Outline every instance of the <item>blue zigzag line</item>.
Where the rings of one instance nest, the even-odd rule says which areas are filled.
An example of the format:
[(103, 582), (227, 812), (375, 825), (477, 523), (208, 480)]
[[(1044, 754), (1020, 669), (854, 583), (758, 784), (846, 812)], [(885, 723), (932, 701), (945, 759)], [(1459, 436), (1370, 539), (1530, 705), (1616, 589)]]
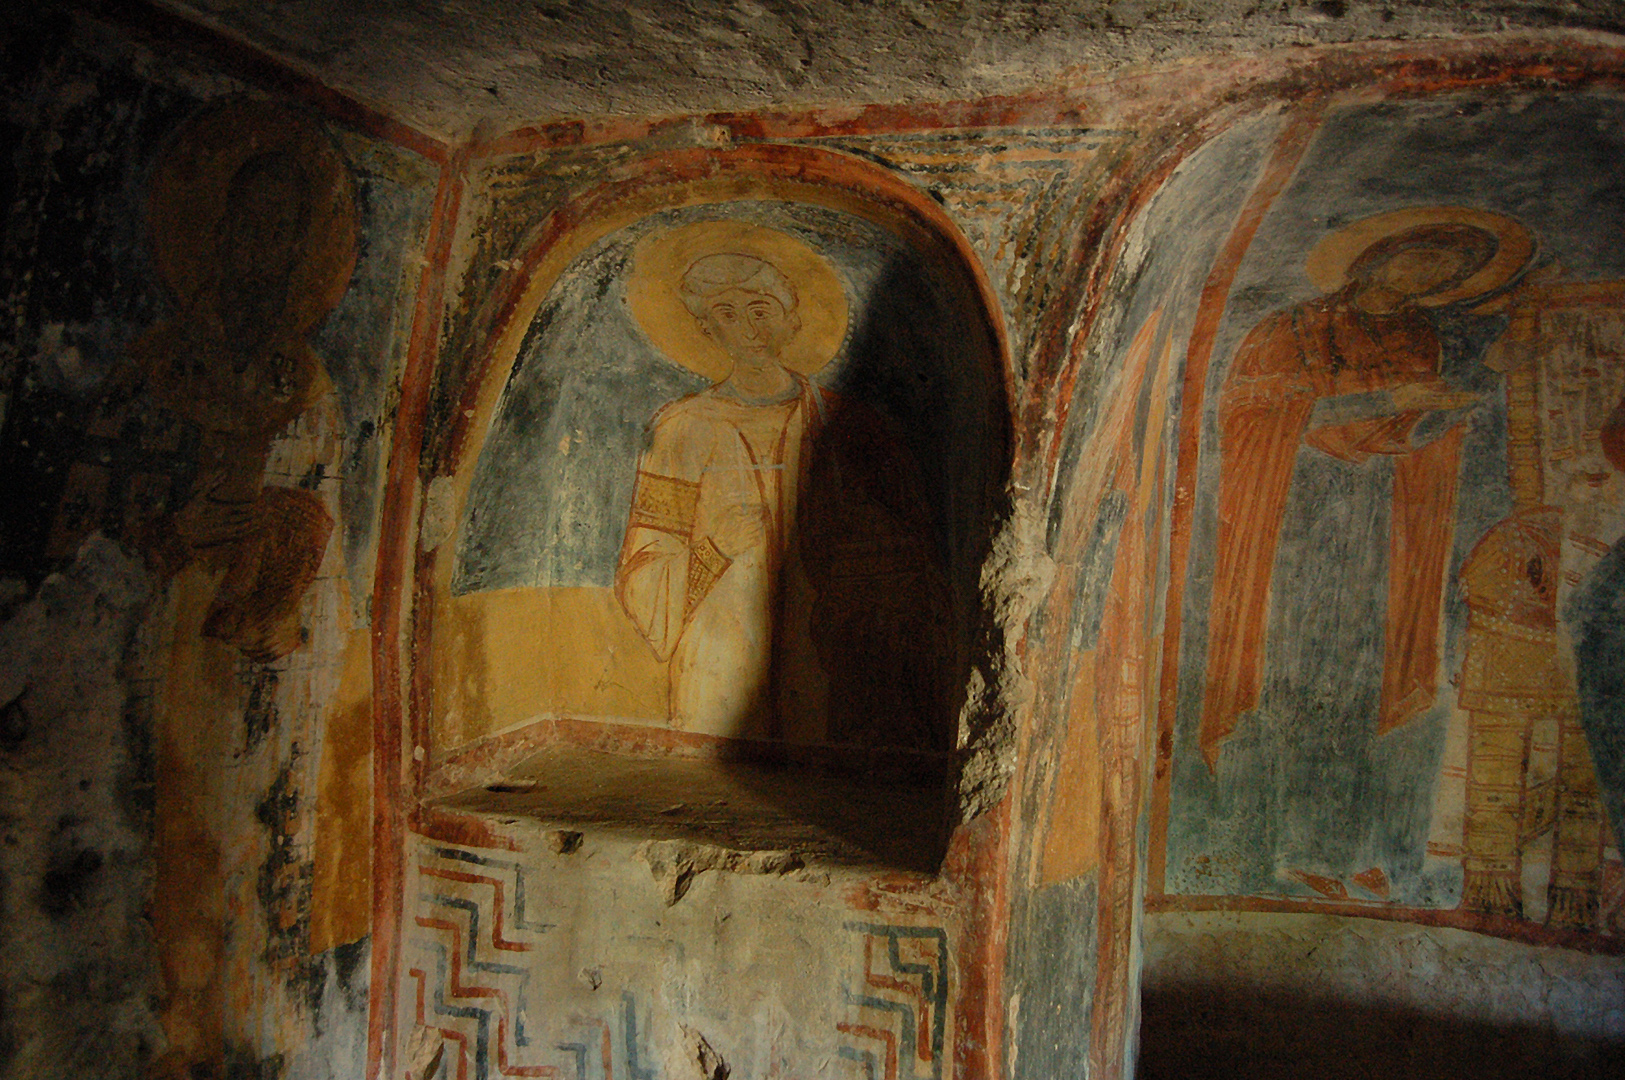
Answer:
[(577, 1080), (587, 1080), (587, 1066), (586, 1062), (588, 1050), (587, 1045), (580, 1043), (560, 1043), (555, 1045), (556, 1049), (572, 1053), (575, 1059)]
[(467, 948), (465, 954), (468, 969), (493, 974), (519, 976), (519, 987), (515, 996), (514, 1035), (515, 1044), (522, 1047), (530, 1045), (524, 1029), (524, 1019), (530, 971), (522, 967), (479, 960), (477, 956), (480, 911), (476, 902), (439, 894), (419, 896), (420, 902), (463, 910), (468, 916)]
[[(900, 1014), (902, 1034), (899, 1039), (898, 1056), (905, 1080), (916, 1080), (914, 1067), (916, 1054), (914, 1047), (915, 1029), (914, 1011), (910, 1006), (880, 998), (861, 994), (855, 995), (844, 985), (842, 991), (846, 1003), (863, 1006)], [(933, 1061), (933, 1078), (940, 1078), (940, 1057)]]
[(639, 1060), (636, 1012), (636, 1001), (631, 991), (623, 991), (622, 997), (623, 1037), (630, 1080), (654, 1080), (654, 1069), (640, 1067)]
[(518, 862), (487, 858), (466, 850), (454, 848), (436, 847), (431, 849), (436, 856), (481, 867), (510, 871), (514, 874), (515, 884), (513, 899), (514, 925), (520, 929), (541, 934), (554, 928), (557, 924), (541, 922), (528, 922), (526, 915), (526, 882), (525, 868)]
[[(842, 925), (845, 929), (887, 938), (889, 963), (893, 973), (917, 975), (921, 978), (923, 995), (932, 1003), (932, 1042), (933, 1076), (939, 1076), (944, 1045), (947, 996), (947, 934), (942, 928), (849, 922)], [(902, 938), (936, 940), (937, 956), (935, 966), (905, 962), (900, 955), (900, 942)]]
[(838, 1056), (845, 1059), (863, 1062), (865, 1069), (865, 1080), (876, 1080), (876, 1060), (873, 1052), (865, 1051), (844, 1045), (837, 1048)]
[(434, 990), (435, 1015), (466, 1019), (473, 1018), (477, 1020), (478, 1031), (475, 1048), (475, 1080), (487, 1080), (488, 1075), (490, 1011), (472, 1006), (451, 1006), (446, 1003), (444, 994), (448, 981), (448, 951), (445, 945), (435, 942), (430, 945), (436, 955), (437, 980)]

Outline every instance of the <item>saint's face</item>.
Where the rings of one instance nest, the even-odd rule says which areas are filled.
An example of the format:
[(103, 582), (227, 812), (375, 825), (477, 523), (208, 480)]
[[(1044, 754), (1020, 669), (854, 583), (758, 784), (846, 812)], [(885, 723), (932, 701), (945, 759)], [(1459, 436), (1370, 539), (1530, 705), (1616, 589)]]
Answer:
[(1419, 298), (1435, 292), (1457, 278), (1465, 268), (1465, 258), (1457, 252), (1441, 248), (1417, 247), (1398, 251), (1382, 263), (1372, 276), (1373, 284), (1386, 287), (1402, 297)]
[(263, 155), (245, 165), (231, 183), (216, 242), (219, 277), (216, 302), (229, 347), (238, 354), (237, 371), (266, 348), (269, 341), (286, 327), (290, 286), (303, 256), (309, 212), (309, 197), (302, 173), (277, 155)]
[(776, 360), (799, 328), (796, 320), (774, 296), (731, 287), (711, 297), (703, 324), (707, 333), (720, 344), (735, 361), (757, 366)]

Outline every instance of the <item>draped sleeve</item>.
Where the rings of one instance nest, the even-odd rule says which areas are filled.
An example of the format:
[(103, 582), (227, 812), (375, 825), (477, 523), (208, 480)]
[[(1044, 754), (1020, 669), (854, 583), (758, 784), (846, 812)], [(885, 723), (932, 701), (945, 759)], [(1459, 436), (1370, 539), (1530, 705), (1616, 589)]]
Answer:
[(1241, 714), (1257, 707), (1262, 679), (1270, 580), (1297, 451), (1319, 393), (1312, 349), (1317, 339), (1325, 340), (1325, 312), (1310, 304), (1268, 316), (1242, 342), (1221, 392), (1219, 404), (1219, 447), (1221, 456), (1216, 561), (1210, 603), (1205, 691), (1200, 730), (1201, 749), (1210, 767), (1216, 763), (1220, 744), (1234, 729)]
[(715, 439), (691, 406), (694, 399), (684, 399), (658, 413), (651, 424), (649, 446), (640, 457), (628, 524), (616, 575), (616, 597), (661, 661), (669, 660), (693, 612), (730, 563), (710, 539), (697, 535), (696, 521), (705, 473)]
[(1333, 294), (1266, 317), (1243, 341), (1221, 391), (1218, 412), (1221, 461), (1215, 567), (1209, 616), (1206, 682), (1199, 738), (1205, 760), (1213, 767), (1223, 740), (1233, 732), (1241, 715), (1258, 707), (1262, 685), (1270, 592), (1281, 527), (1300, 444), (1355, 465), (1379, 454), (1395, 458), (1394, 522), (1390, 531), (1390, 588), (1381, 731), (1414, 716), (1417, 702), (1431, 702), (1437, 657), (1437, 612), (1451, 528), (1461, 429), (1458, 425), (1437, 425), (1430, 438), (1418, 437), (1425, 410), (1396, 411), (1392, 391), (1407, 383), (1449, 389), (1438, 376), (1440, 346), (1424, 314), (1412, 309), (1356, 323), (1347, 299)]

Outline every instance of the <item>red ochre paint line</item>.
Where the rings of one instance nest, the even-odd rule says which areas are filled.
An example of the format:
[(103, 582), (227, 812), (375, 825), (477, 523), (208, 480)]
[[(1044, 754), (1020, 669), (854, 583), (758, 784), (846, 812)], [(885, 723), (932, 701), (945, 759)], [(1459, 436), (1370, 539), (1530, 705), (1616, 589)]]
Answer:
[(469, 1053), (469, 1041), (467, 1036), (453, 1029), (441, 1028), (436, 1028), (444, 1037), (454, 1040), (458, 1046), (458, 1063), (457, 1076), (458, 1080), (467, 1080)]
[(872, 987), (899, 992), (909, 997), (916, 1005), (916, 1055), (919, 1060), (929, 1062), (933, 1060), (929, 1035), (930, 1023), (930, 1007), (925, 1001), (922, 988), (910, 982), (875, 973), (873, 969), (872, 946), (877, 938), (868, 935), (865, 939), (865, 966), (866, 984)]
[(471, 815), (427, 807), (419, 800), (430, 797), (420, 791), (411, 804), (409, 827), (414, 835), (422, 839), (468, 848), (497, 851), (512, 854), (520, 851), (520, 846), (513, 837), (502, 834), (484, 820)]
[[(425, 988), (426, 976), (423, 970), (413, 967), (407, 974), (416, 981), (416, 1022), (420, 1027), (425, 1025)], [(467, 1066), (467, 1050), (466, 1037), (455, 1030), (436, 1027), (442, 1036), (451, 1038), (459, 1042), (458, 1080), (466, 1080)], [(420, 1080), (407, 1072), (404, 1080)]]
[(1164, 612), (1163, 642), (1151, 824), (1148, 896), (1162, 895), (1165, 884), (1173, 729), (1176, 706), (1185, 581), (1191, 541), (1204, 397), (1213, 347), (1236, 272), (1268, 210), (1295, 172), (1320, 122), (1323, 103), (1314, 100), (1291, 116), (1277, 139), (1269, 159), (1205, 283), (1187, 349), (1181, 401), (1180, 429), (1169, 541), (1169, 573)]
[(419, 916), (415, 920), (418, 926), (452, 934), (453, 946), (450, 950), (449, 983), (448, 989), (452, 998), (494, 999), (498, 1002), (496, 1047), (499, 1071), (504, 1075), (554, 1077), (559, 1075), (559, 1067), (546, 1065), (526, 1066), (510, 1065), (507, 1058), (507, 1019), (511, 1011), (508, 996), (500, 988), (462, 984), (462, 944), (464, 933), (461, 927), (447, 920)]
[(417, 1024), (422, 1025), (425, 1021), (425, 974), (423, 970), (416, 968), (411, 968), (407, 974), (416, 981), (415, 1019)]
[(872, 987), (899, 992), (907, 996), (920, 1007), (915, 1010), (916, 1020), (916, 1044), (915, 1053), (918, 1060), (928, 1062), (933, 1060), (929, 1036), (931, 1016), (930, 1008), (923, 1000), (919, 987), (897, 979), (872, 974), (867, 977), (866, 984)]
[[(517, 128), (473, 145), (475, 159), (534, 153), (551, 149), (637, 140), (671, 131), (717, 129), (737, 140), (774, 140), (848, 136), (928, 134), (977, 129), (1005, 130), (1051, 127), (1100, 127), (1089, 119), (1101, 110), (1096, 95), (1103, 92), (1130, 99), (1169, 77), (1155, 70), (1140, 76), (1122, 75), (1083, 85), (966, 101), (896, 105), (685, 114), (653, 119), (579, 119)], [(1316, 48), (1307, 62), (1296, 57), (1277, 76), (1252, 76), (1232, 62), (1216, 59), (1197, 70), (1205, 87), (1220, 79), (1231, 84), (1231, 98), (1260, 104), (1285, 97), (1300, 98), (1306, 81), (1318, 77), (1329, 91), (1376, 85), (1395, 95), (1517, 83), (1531, 84), (1592, 78), (1605, 83), (1619, 83), (1622, 49), (1568, 37), (1528, 44), (1466, 39), (1460, 42), (1340, 43)], [(1564, 62), (1554, 63), (1549, 54), (1561, 48)]]
[(471, 156), (477, 160), (570, 147), (639, 140), (675, 131), (720, 131), (729, 139), (743, 142), (889, 134), (922, 134), (980, 128), (997, 129), (1029, 127), (1036, 108), (1049, 107), (1045, 127), (1085, 127), (1076, 102), (1067, 102), (1059, 91), (1044, 91), (1037, 94), (941, 104), (869, 105), (855, 111), (849, 108), (750, 112), (717, 112), (644, 119), (575, 120), (519, 128), (471, 146)]
[(387, 1036), (395, 1016), (403, 897), (405, 838), (401, 766), (403, 706), (400, 683), (401, 575), (409, 536), (419, 450), (436, 351), (446, 272), (462, 190), (462, 161), (456, 158), (442, 166), (426, 242), (428, 261), (419, 280), (415, 313), (407, 350), (381, 515), (374, 585), (373, 676), (373, 787), (374, 797), (372, 961), (368, 1030), (368, 1077), (393, 1076), (393, 1043)]
[(496, 948), (511, 951), (528, 951), (532, 948), (531, 944), (506, 940), (503, 936), (504, 886), (502, 882), (493, 878), (460, 872), (423, 867), (420, 872), (425, 875), (469, 884), (487, 884), (492, 886), (494, 894), (491, 922), (492, 930), (492, 943)]
[[(424, 643), (432, 641), (435, 608), (433, 585), (437, 551), (424, 552), (421, 543), (414, 544), (408, 539), (412, 552), (409, 576), (412, 592), (409, 601), (405, 632), (406, 695), (401, 725), (407, 733), (412, 750), (404, 783), (409, 794), (408, 829), (421, 834), (426, 780), (437, 749), (432, 730), (433, 700), (431, 666), (427, 661)], [(422, 457), (418, 461), (418, 483), (422, 483)]]
[[(1058, 468), (1079, 375), (1101, 310), (1115, 297), (1109, 288), (1130, 238), (1129, 225), (1138, 219), (1183, 162), (1235, 120), (1232, 113), (1209, 127), (1213, 114), (1193, 120), (1185, 137), (1137, 156), (1126, 154), (1114, 163), (1091, 207), (1084, 227), (1078, 231), (1065, 271), (1057, 274), (1058, 280), (1069, 281), (1082, 273), (1073, 303), (1054, 305), (1055, 358), (1046, 369), (1035, 366), (1024, 405), (1026, 422), (1041, 441), (1031, 452), (1046, 491), (1052, 492), (1060, 480)], [(1070, 330), (1065, 321), (1066, 312), (1072, 312), (1073, 326)]]
[(506, 1014), (507, 998), (498, 988), (463, 984), (462, 979), (463, 956), (461, 947), (464, 934), (463, 928), (448, 920), (420, 916), (415, 919), (417, 926), (452, 934), (454, 946), (450, 951), (449, 980), (449, 991), (453, 997), (486, 998), (497, 998)]
[[(409, 976), (416, 981), (416, 1022), (420, 1027), (425, 1025), (425, 988), (426, 974), (420, 969), (414, 968), (409, 970)], [(467, 1050), (466, 1037), (454, 1030), (436, 1027), (435, 1029), (444, 1037), (452, 1038), (459, 1043), (458, 1080), (466, 1080), (467, 1064)], [(404, 1075), (406, 1080), (420, 1080), (409, 1072)]]
[[(570, 1021), (585, 1028), (597, 1030), (600, 1034), (601, 1054), (603, 1073), (603, 1080), (613, 1080), (613, 1058), (612, 1039), (609, 1026), (602, 1019), (571, 1016)], [(577, 1080), (585, 1080), (584, 1076)]]
[(842, 1022), (837, 1024), (837, 1030), (846, 1034), (882, 1041), (886, 1048), (885, 1080), (895, 1080), (898, 1076), (898, 1067), (899, 1063), (897, 1041), (895, 1034), (890, 1031), (863, 1025), (856, 1025)]
[[(958, 979), (951, 994), (945, 994), (943, 1070), (956, 1076), (995, 1080), (1001, 1075), (1004, 1000), (1000, 988), (1008, 930), (1007, 851), (1013, 796), (1009, 790), (991, 810), (956, 831), (943, 865), (942, 880), (950, 882), (966, 900), (959, 910), (958, 930), (954, 936)], [(924, 896), (924, 890), (916, 888), (921, 894), (920, 912), (937, 910)], [(866, 910), (879, 911), (878, 903)], [(854, 904), (861, 911), (866, 905)]]

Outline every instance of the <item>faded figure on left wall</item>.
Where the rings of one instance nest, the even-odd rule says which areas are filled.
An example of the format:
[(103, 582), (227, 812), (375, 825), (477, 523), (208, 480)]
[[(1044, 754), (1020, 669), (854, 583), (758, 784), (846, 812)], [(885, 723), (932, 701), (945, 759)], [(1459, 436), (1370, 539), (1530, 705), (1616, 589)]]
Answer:
[[(152, 1075), (180, 1078), (216, 1069), (230, 1043), (258, 1021), (226, 1006), (228, 984), (263, 966), (281, 972), (307, 960), (329, 904), (312, 895), (310, 849), (319, 865), (344, 810), (315, 823), (316, 839), (295, 852), (290, 838), (308, 832), (316, 748), (333, 741), (329, 718), (368, 698), (366, 631), (353, 625), (338, 528), (345, 434), (338, 394), (310, 338), (348, 290), (358, 255), (357, 191), (348, 164), (318, 122), (275, 103), (231, 97), (201, 109), (172, 133), (152, 171), (147, 203), (151, 259), (171, 301), (169, 314), (136, 339), (85, 427), (85, 450), (71, 467), (47, 545), (56, 555), (73, 551), (85, 535), (100, 529), (140, 553), (165, 597), (150, 625), (155, 769), (153, 939), (162, 980), (158, 1002), (167, 1048), (153, 1063)], [(365, 792), (353, 800), (367, 814)]]
[[(86, 532), (109, 523), (145, 554), (149, 565), (166, 580), (193, 562), (223, 572), (205, 620), (204, 635), (236, 645), (249, 658), (274, 661), (301, 644), (295, 609), (315, 577), (335, 521), (309, 483), (267, 484), (266, 471), (280, 437), (299, 420), (307, 427), (333, 391), (323, 364), (306, 340), (348, 288), (357, 256), (355, 192), (346, 166), (322, 134), (299, 116), (276, 106), (239, 100), (204, 111), (179, 131), (155, 170), (148, 203), (154, 262), (178, 310), (131, 345), (131, 363), (111, 387), (90, 426), (91, 436), (113, 440), (137, 429), (144, 442), (127, 474), (86, 462), (74, 465), (50, 546), (65, 552)], [(142, 470), (141, 460), (167, 461), (185, 453), (186, 482), (176, 483), (174, 468)], [(319, 450), (301, 455), (302, 481), (320, 480)], [(329, 424), (327, 441), (337, 438), (337, 424)]]
[[(119, 529), (141, 549), (152, 568), (166, 579), (194, 561), (223, 573), (203, 626), (205, 636), (231, 643), (253, 659), (280, 659), (302, 643), (295, 611), (315, 575), (333, 527), (333, 515), (308, 485), (267, 484), (267, 464), (281, 435), (332, 396), (332, 386), (307, 338), (345, 292), (356, 263), (356, 209), (349, 171), (326, 139), (294, 113), (258, 102), (239, 101), (203, 112), (178, 133), (154, 174), (149, 204), (154, 261), (179, 310), (132, 344), (132, 361), (93, 421), (93, 433), (116, 439), (134, 425), (154, 442), (190, 443), (190, 484), (159, 492), (148, 475), (105, 477), (89, 465), (76, 468), (65, 503), (83, 518), (83, 506), (105, 504), (107, 480), (120, 481), (120, 507), (100, 507), (122, 515)], [(95, 522), (64, 520), (53, 544), (73, 544), (70, 534)], [(301, 466), (320, 480), (320, 450)]]

